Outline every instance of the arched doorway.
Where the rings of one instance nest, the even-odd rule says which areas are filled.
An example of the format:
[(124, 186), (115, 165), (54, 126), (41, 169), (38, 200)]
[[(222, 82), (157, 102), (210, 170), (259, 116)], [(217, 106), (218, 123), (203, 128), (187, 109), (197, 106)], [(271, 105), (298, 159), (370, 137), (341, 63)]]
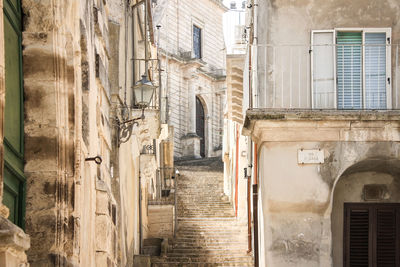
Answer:
[(200, 155), (201, 157), (205, 157), (205, 114), (203, 105), (200, 99), (196, 95), (196, 134), (201, 138), (200, 143)]
[[(333, 193), (333, 202), (331, 218), (332, 236), (332, 246), (333, 266), (399, 266), (400, 254), (400, 211), (400, 160), (371, 159), (360, 162), (350, 167), (340, 176)], [(389, 265), (381, 265), (383, 262)]]

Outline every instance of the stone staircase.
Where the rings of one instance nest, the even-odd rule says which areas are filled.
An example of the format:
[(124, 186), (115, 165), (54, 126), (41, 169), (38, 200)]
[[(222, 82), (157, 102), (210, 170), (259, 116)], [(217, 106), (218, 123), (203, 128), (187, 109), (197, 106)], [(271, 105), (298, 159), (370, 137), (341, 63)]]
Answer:
[(247, 225), (237, 220), (234, 215), (234, 210), (229, 202), (223, 194), (223, 179), (222, 164), (219, 159), (208, 159), (187, 161), (175, 163), (181, 175), (177, 178), (177, 192), (178, 216), (177, 231), (174, 239), (169, 242), (168, 251), (165, 256), (157, 257), (152, 257), (152, 266), (156, 267), (161, 266), (249, 266), (254, 266), (253, 261), (253, 257), (247, 253)]

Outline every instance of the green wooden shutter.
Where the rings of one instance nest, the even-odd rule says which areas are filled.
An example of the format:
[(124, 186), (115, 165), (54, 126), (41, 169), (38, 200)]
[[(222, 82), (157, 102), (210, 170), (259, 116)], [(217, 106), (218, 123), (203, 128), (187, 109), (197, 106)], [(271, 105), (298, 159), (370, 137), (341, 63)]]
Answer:
[(25, 179), (23, 173), (24, 136), (23, 125), (23, 96), (22, 73), (21, 33), (21, 11), (20, 0), (4, 0), (4, 41), (5, 63), (5, 82), (6, 86), (5, 101), (4, 138), (4, 188), (3, 203), (9, 208), (10, 212), (9, 219), (19, 226), (24, 227)]
[(386, 33), (366, 33), (365, 36), (365, 107), (369, 109), (386, 109), (387, 105), (386, 104), (386, 45)]
[(337, 32), (337, 91), (338, 95), (337, 97), (338, 109), (362, 109), (362, 32)]

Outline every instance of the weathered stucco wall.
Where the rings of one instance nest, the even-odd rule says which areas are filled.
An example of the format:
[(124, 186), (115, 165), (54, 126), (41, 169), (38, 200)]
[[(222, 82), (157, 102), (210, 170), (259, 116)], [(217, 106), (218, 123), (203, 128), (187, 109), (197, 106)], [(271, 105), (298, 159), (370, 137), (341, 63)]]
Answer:
[[(345, 122), (341, 120), (323, 120), (319, 122), (302, 120), (298, 121), (282, 121), (278, 120), (256, 121), (253, 138), (262, 146), (259, 153), (259, 174), (261, 225), (261, 266), (341, 266), (343, 222), (342, 218), (344, 202), (365, 202), (361, 192), (365, 184), (385, 184), (388, 189), (388, 195), (377, 202), (398, 202), (398, 185), (399, 171), (397, 165), (399, 154), (400, 137), (398, 121), (380, 121)], [(297, 154), (299, 149), (321, 149), (324, 153), (324, 164), (298, 164)]]
[(258, 32), (258, 36), (259, 44), (310, 44), (310, 39), (311, 30), (324, 30), (328, 29), (356, 27), (363, 28), (370, 28), (391, 27), (393, 30), (393, 43), (398, 43), (400, 39), (400, 25), (398, 18), (400, 15), (400, 3), (395, 0), (358, 0), (349, 2), (345, 0), (340, 0), (336, 1), (330, 0), (326, 1), (312, 0), (299, 1), (281, 0), (265, 0), (259, 1)]
[[(254, 55), (257, 59), (257, 64), (253, 68), (257, 68), (256, 80), (258, 91), (252, 92), (256, 95), (255, 102), (261, 107), (311, 108), (311, 98), (312, 52), (314, 48), (310, 48), (311, 42), (311, 31), (316, 30), (333, 30), (343, 28), (388, 28), (392, 29), (391, 44), (396, 45), (400, 44), (400, 2), (393, 0), (364, 0), (348, 1), (344, 0), (336, 1), (328, 0), (324, 1), (314, 0), (294, 1), (286, 0), (258, 0), (259, 5), (257, 9), (258, 15), (256, 19), (258, 29), (256, 34), (258, 47), (254, 50)], [(392, 68), (391, 79), (398, 82), (400, 78), (400, 67), (395, 64), (398, 51), (396, 46), (392, 46), (391, 52), (392, 58)], [(392, 91), (392, 105), (398, 108), (399, 94), (394, 91), (394, 85)]]

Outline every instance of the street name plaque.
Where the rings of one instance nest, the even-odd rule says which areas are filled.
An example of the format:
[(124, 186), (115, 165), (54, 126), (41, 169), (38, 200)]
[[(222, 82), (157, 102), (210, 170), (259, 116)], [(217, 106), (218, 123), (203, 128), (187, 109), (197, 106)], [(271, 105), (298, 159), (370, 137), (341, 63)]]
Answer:
[(324, 163), (324, 151), (320, 149), (307, 149), (309, 150), (303, 149), (299, 149), (298, 152), (298, 164), (319, 164)]

